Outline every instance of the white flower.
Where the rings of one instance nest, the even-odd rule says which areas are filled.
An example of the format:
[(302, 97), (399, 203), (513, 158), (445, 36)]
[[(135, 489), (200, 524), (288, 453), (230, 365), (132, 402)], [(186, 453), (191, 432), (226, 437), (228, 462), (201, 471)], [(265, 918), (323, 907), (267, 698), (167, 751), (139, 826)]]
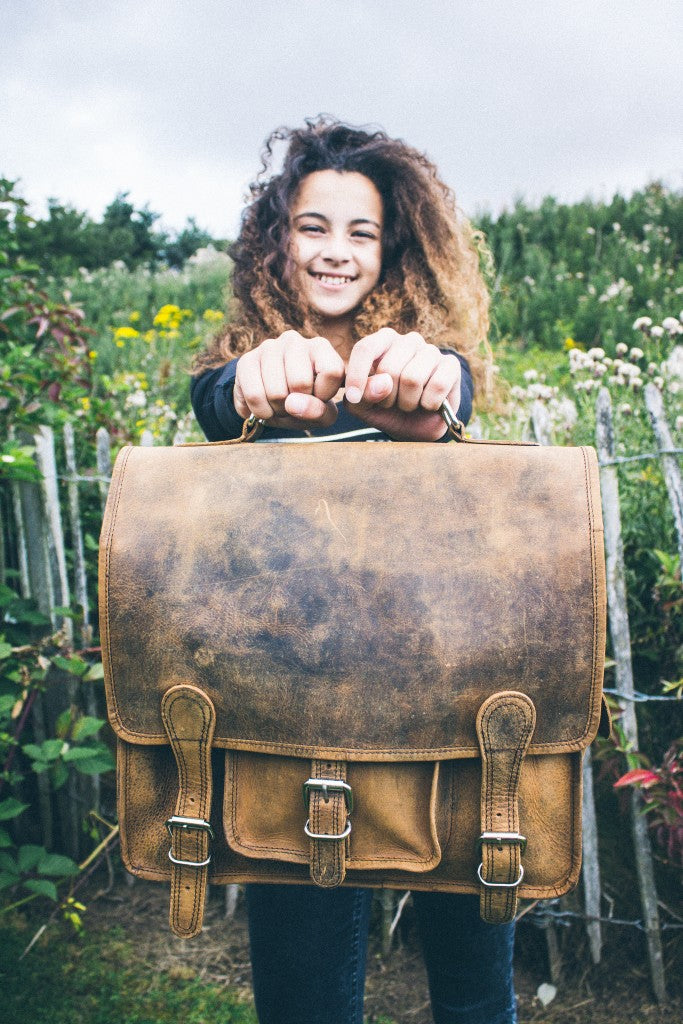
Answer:
[(595, 235), (595, 228), (594, 228), (590, 226), (586, 229), (586, 233), (589, 235)]
[(576, 272), (575, 277), (579, 280), (583, 280), (584, 276), (583, 272), (579, 272)]
[(677, 333), (681, 333), (682, 329), (681, 324), (677, 318), (673, 317), (666, 317), (662, 322), (662, 327), (670, 333), (672, 334)]
[(674, 395), (678, 394), (681, 389), (681, 382), (677, 380), (672, 380), (668, 385), (668, 392)]
[(623, 403), (618, 407), (618, 411), (623, 415), (628, 415), (632, 414), (632, 409), (631, 405), (627, 403)]
[(533, 287), (535, 284), (535, 279), (528, 275), (523, 278), (523, 282), (529, 286), (529, 287)]
[(656, 376), (658, 377), (655, 377), (653, 382), (658, 389), (662, 390), (664, 386), (664, 381), (662, 377), (660, 376)]
[(616, 351), (617, 355), (622, 355), (626, 354), (628, 350), (628, 346), (623, 342), (619, 342), (616, 346)]
[(651, 376), (657, 372), (658, 368), (656, 362), (649, 362), (647, 368), (647, 373)]
[(621, 224), (617, 222), (613, 222), (612, 227), (614, 232), (617, 233), (621, 230)]
[(652, 337), (657, 338), (661, 338), (664, 333), (664, 328), (656, 325), (652, 327), (650, 332)]
[(630, 358), (636, 361), (643, 358), (644, 354), (643, 350), (637, 347), (633, 347), (630, 352)]
[(652, 319), (647, 316), (639, 316), (634, 322), (632, 326), (634, 330), (645, 330), (652, 326)]
[(3, 463), (14, 463), (16, 460), (15, 456), (7, 454), (3, 454), (0, 459)]
[[(624, 361), (622, 359), (618, 358), (613, 361), (613, 368), (616, 370), (620, 370), (620, 368), (624, 365)], [(619, 349), (619, 346), (617, 346), (617, 349)]]
[(531, 382), (537, 380), (538, 376), (538, 372), (534, 369), (530, 369), (525, 371), (523, 375), (526, 381)]
[(596, 363), (593, 368), (593, 373), (595, 377), (600, 377), (604, 374), (608, 372), (608, 367), (603, 363)]
[(675, 424), (675, 428), (678, 432), (679, 431), (683, 430), (683, 415), (679, 415), (676, 419)]
[(146, 395), (143, 390), (139, 389), (140, 390), (135, 390), (127, 396), (125, 403), (125, 408), (141, 408), (145, 406), (147, 401)]
[(587, 353), (587, 357), (594, 360), (602, 360), (605, 356), (605, 351), (601, 348), (598, 347), (589, 349)]
[(631, 386), (633, 390), (639, 390), (642, 386), (643, 382), (641, 377), (632, 377), (630, 381)]
[(636, 377), (640, 376), (641, 371), (639, 366), (632, 363), (624, 363), (620, 370), (621, 374), (625, 375), (630, 378)]

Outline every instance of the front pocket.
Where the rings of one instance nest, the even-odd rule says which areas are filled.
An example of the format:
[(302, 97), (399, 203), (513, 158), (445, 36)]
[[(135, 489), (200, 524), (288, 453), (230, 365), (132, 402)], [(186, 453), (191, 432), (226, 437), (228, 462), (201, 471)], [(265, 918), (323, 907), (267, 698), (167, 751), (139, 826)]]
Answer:
[[(441, 846), (437, 832), (437, 815), (441, 829), (444, 823), (443, 796), (439, 792), (440, 767), (438, 762), (412, 763), (356, 763), (347, 765), (347, 781), (353, 791), (354, 807), (350, 816), (351, 831), (347, 841), (347, 870), (368, 870), (381, 869), (423, 872), (433, 869), (441, 860)], [(223, 819), (226, 841), (234, 852), (253, 858), (307, 864), (310, 856), (310, 842), (304, 831), (308, 814), (303, 798), (303, 784), (311, 774), (309, 760), (256, 753), (229, 751), (226, 755), (226, 770)]]

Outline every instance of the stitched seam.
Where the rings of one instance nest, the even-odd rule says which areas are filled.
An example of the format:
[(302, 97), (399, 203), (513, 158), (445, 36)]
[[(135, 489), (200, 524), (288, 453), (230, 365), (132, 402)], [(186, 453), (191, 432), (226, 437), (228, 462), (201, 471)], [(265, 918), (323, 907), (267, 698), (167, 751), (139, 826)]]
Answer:
[(105, 543), (105, 558), (104, 619), (106, 626), (106, 645), (111, 677), (111, 691), (114, 714), (118, 723), (123, 729), (123, 724), (119, 711), (114, 680), (114, 667), (111, 646), (110, 607), (109, 597), (110, 577), (111, 547), (117, 514), (122, 492), (123, 479), (128, 460), (134, 447), (128, 446), (121, 458), (120, 471), (117, 482), (117, 489), (109, 529)]

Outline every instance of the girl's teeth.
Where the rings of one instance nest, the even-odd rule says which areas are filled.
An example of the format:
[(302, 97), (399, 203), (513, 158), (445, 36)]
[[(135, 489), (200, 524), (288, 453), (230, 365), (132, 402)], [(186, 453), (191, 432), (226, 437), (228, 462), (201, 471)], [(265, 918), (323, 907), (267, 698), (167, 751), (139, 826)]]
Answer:
[(324, 283), (335, 284), (339, 284), (346, 283), (352, 279), (345, 277), (340, 277), (324, 275), (318, 275), (319, 279)]

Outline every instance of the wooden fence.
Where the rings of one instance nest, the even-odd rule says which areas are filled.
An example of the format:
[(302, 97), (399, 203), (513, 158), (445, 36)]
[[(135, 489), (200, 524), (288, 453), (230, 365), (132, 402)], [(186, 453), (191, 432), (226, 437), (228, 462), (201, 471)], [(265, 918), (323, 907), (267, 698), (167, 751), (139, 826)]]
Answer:
[[(59, 474), (53, 432), (44, 426), (34, 437), (37, 463), (43, 478), (39, 484), (20, 482), (11, 484), (11, 519), (0, 533), (13, 537), (21, 596), (34, 598), (38, 606), (78, 649), (92, 649), (93, 635), (90, 606), (94, 598), (94, 581), (87, 578), (80, 487), (96, 488), (102, 508), (106, 499), (111, 467), (110, 439), (105, 430), (97, 431), (97, 472), (80, 474), (76, 464), (73, 430), (67, 423), (63, 435), (64, 471)], [(616, 457), (610, 393), (603, 387), (598, 394), (596, 444), (600, 465), (607, 571), (609, 623), (616, 674), (615, 696), (623, 709), (622, 726), (631, 749), (638, 750), (638, 734), (627, 608), (617, 469), (619, 463), (641, 458), (660, 458), (677, 531), (678, 546), (683, 566), (683, 488), (677, 458), (663, 410), (661, 394), (651, 382), (644, 390), (657, 450), (645, 456)], [(631, 791), (631, 825), (642, 910), (642, 927), (646, 936), (652, 984), (657, 1000), (664, 1001), (666, 993), (658, 905), (649, 838), (637, 791)], [(593, 962), (600, 963), (602, 943), (602, 887), (598, 854), (598, 825), (594, 799), (591, 755), (588, 750), (584, 763), (584, 854), (582, 874), (585, 925)], [(70, 780), (70, 788), (56, 800), (45, 775), (36, 776), (44, 845), (53, 845), (55, 815), (60, 817), (60, 835), (66, 838), (67, 852), (77, 856), (80, 830), (79, 815), (86, 801), (98, 811), (101, 797), (101, 778)], [(36, 698), (31, 711), (35, 742), (45, 739), (56, 712), (77, 699), (74, 681), (66, 683), (59, 698), (63, 706), (56, 708), (47, 693)], [(406, 899), (391, 895), (383, 899), (383, 929), (387, 947)], [(538, 443), (551, 444), (551, 427), (546, 406), (537, 400), (532, 409), (533, 430)], [(86, 714), (103, 717), (102, 695), (91, 685), (84, 696)], [(552, 918), (546, 922), (551, 973), (557, 972), (557, 943)], [(76, 637), (70, 620), (58, 611), (67, 605), (81, 612)], [(234, 906), (235, 887), (228, 887), (226, 906)], [(153, 444), (152, 436), (146, 433), (140, 443)], [(0, 548), (0, 582), (4, 562)]]

